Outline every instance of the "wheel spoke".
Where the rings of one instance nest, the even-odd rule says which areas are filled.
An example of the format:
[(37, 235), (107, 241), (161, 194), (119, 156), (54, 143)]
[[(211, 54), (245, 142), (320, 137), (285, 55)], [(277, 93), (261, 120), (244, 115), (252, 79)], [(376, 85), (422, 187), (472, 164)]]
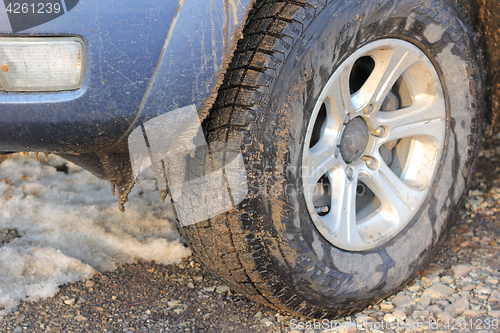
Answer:
[(389, 135), (385, 138), (385, 142), (407, 137), (413, 137), (422, 135), (434, 138), (438, 142), (442, 140), (441, 136), (442, 137), (444, 133), (443, 126), (444, 122), (444, 118), (434, 118), (436, 119), (426, 120), (396, 127), (391, 130)]
[(378, 169), (374, 171), (369, 169), (365, 169), (364, 172), (363, 182), (371, 189), (385, 207), (390, 207), (392, 211), (392, 215), (397, 216), (397, 223), (401, 222), (408, 216), (413, 214), (417, 208), (416, 205), (421, 199), (424, 191), (415, 190), (402, 181), (382, 160), (381, 156), (374, 157), (379, 161)]
[[(335, 143), (324, 147), (314, 147), (309, 150), (308, 162), (311, 167), (311, 171), (313, 171), (320, 167), (324, 164), (328, 164), (328, 162), (333, 156), (335, 159), (335, 151), (337, 147)], [(323, 173), (327, 171), (326, 169)]]
[(434, 138), (437, 142), (441, 143), (444, 139), (445, 127), (444, 129), (445, 118), (444, 120), (445, 110), (440, 108), (437, 103), (433, 103), (430, 107), (419, 108), (415, 107), (411, 107), (395, 111), (378, 113), (375, 120), (379, 126), (384, 126), (389, 132), (387, 136), (380, 140), (382, 143), (402, 138), (422, 135)]
[(398, 45), (391, 45), (392, 49), (382, 50), (378, 50), (371, 55), (375, 62), (375, 67), (372, 73), (359, 92), (360, 97), (359, 98), (367, 103), (374, 103), (379, 107), (385, 99), (387, 95), (395, 83), (405, 70), (420, 60), (420, 55), (414, 51)]
[(364, 243), (361, 239), (358, 231), (356, 217), (356, 197), (357, 177), (354, 173), (354, 178), (351, 180), (348, 179), (345, 169), (340, 169), (330, 171), (328, 174), (331, 186), (331, 209), (329, 214), (324, 217), (325, 219), (329, 220), (329, 225), (331, 225), (334, 236), (339, 241), (348, 244), (359, 244)]
[(307, 180), (310, 185), (315, 185), (322, 176), (329, 171), (343, 164), (339, 154), (337, 158), (334, 154), (330, 149), (324, 149), (323, 151), (316, 154), (312, 154), (309, 152), (307, 157), (312, 163), (308, 165), (306, 163), (306, 168), (305, 172), (308, 174)]
[(338, 77), (332, 81), (330, 86), (327, 89), (327, 93), (332, 99), (334, 104), (330, 107), (337, 109), (333, 112), (338, 112), (341, 120), (344, 121), (348, 115), (354, 114), (355, 110), (351, 96), (349, 84), (349, 76), (350, 72), (349, 68), (344, 68), (346, 69), (342, 70)]
[(357, 111), (358, 111), (363, 107), (364, 103), (362, 96), (360, 91), (357, 91), (357, 92), (353, 94), (351, 98), (353, 106), (353, 108)]

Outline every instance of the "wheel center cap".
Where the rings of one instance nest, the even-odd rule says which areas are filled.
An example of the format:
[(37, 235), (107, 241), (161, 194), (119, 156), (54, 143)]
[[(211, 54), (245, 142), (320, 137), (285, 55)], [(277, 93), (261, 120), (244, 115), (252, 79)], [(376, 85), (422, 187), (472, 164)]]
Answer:
[(364, 120), (360, 117), (356, 117), (348, 122), (345, 126), (341, 139), (340, 147), (340, 151), (343, 159), (346, 163), (350, 163), (360, 158), (367, 146), (369, 137), (369, 131), (368, 126)]

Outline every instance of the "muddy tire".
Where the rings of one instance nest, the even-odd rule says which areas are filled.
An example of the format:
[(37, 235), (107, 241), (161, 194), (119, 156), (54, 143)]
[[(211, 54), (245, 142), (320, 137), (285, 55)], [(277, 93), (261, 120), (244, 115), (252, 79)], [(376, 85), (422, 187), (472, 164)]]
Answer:
[(308, 1), (259, 1), (251, 14), (210, 116), (203, 125), (209, 142), (227, 142), (240, 146), (246, 166), (249, 192), (247, 198), (231, 211), (206, 221), (185, 227), (181, 231), (197, 256), (208, 269), (238, 291), (257, 301), (294, 314), (318, 318), (333, 318), (351, 313), (392, 294), (414, 278), (435, 254), (458, 215), (475, 166), (483, 128), (483, 79), (479, 54), (468, 21), (455, 1), (342, 1), (328, 2)]

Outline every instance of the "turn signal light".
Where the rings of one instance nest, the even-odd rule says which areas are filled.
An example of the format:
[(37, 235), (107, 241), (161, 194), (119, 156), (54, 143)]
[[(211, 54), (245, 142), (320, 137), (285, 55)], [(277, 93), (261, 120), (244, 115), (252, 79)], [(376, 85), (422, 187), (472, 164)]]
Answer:
[(84, 43), (81, 39), (74, 37), (0, 37), (0, 90), (11, 91), (50, 91), (73, 90), (80, 88), (83, 82), (85, 63)]

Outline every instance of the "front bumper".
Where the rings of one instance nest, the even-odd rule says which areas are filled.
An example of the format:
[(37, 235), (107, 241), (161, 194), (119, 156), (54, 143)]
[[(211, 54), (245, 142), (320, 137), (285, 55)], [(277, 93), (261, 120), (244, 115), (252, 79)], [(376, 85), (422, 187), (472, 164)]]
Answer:
[(191, 1), (187, 3), (170, 1), (156, 1), (107, 0), (96, 2), (80, 2), (66, 13), (40, 25), (15, 33), (4, 7), (0, 6), (0, 36), (77, 36), (84, 41), (86, 52), (86, 71), (82, 87), (73, 91), (39, 93), (0, 92), (0, 151), (47, 151), (59, 153), (123, 153), (127, 151), (127, 136), (135, 127), (161, 114), (193, 104), (201, 111), (208, 96), (214, 92), (221, 75), (222, 64), (227, 62), (231, 52), (230, 45), (236, 44), (238, 28), (242, 25), (251, 1)]

